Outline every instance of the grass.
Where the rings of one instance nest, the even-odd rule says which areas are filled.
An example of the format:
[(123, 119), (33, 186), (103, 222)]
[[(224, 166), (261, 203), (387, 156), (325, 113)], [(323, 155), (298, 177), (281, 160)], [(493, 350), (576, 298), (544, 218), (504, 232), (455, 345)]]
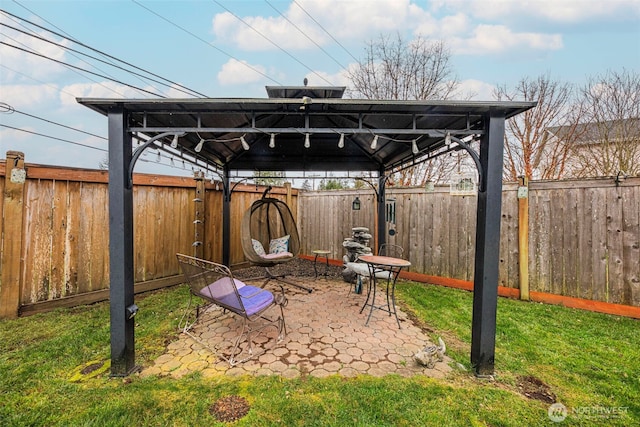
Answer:
[[(423, 377), (403, 378), (396, 376), (377, 378), (365, 376), (347, 379), (335, 376), (323, 379), (308, 377), (289, 380), (278, 377), (222, 377), (205, 379), (196, 374), (179, 379), (160, 377), (113, 379), (104, 374), (82, 382), (69, 381), (78, 368), (92, 361), (109, 359), (109, 306), (104, 303), (0, 322), (0, 426), (156, 426), (227, 425), (216, 421), (209, 413), (209, 406), (218, 398), (230, 395), (242, 395), (252, 407), (247, 416), (232, 424), (240, 426), (405, 426), (428, 425), (451, 426), (496, 426), (555, 425), (547, 416), (548, 404), (526, 398), (517, 391), (518, 378), (529, 375), (541, 379), (571, 412), (561, 426), (587, 426), (596, 422), (624, 426), (640, 424), (640, 380), (638, 372), (640, 332), (638, 321), (552, 306), (499, 299), (495, 382), (477, 380), (468, 372), (459, 371), (444, 381)], [(472, 294), (463, 291), (403, 282), (398, 289), (403, 306), (431, 331), (432, 337), (442, 336), (448, 344), (448, 354), (461, 364), (468, 366)], [(136, 361), (148, 367), (175, 336), (178, 319), (189, 297), (183, 286), (150, 294), (137, 300), (140, 310), (136, 318)], [(623, 407), (621, 417), (595, 418), (594, 411), (608, 410)]]

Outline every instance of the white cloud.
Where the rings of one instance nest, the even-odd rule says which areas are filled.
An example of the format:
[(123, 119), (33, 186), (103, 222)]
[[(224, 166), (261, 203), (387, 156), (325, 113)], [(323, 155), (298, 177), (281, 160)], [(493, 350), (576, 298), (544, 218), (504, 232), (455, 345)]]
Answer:
[[(146, 98), (151, 97), (151, 95), (141, 92), (133, 88), (109, 81), (94, 83), (78, 83), (65, 86), (60, 93), (60, 100), (63, 106), (77, 105), (76, 97), (91, 98)], [(152, 87), (146, 87), (142, 89), (148, 90), (154, 92), (158, 91)]]
[[(3, 83), (22, 82), (27, 78), (36, 79), (48, 79), (65, 71), (65, 67), (43, 57), (48, 57), (60, 61), (65, 61), (66, 50), (51, 43), (45, 42), (3, 26), (3, 42), (13, 46), (0, 45), (0, 56), (3, 66), (2, 79)], [(55, 43), (65, 46), (69, 45), (68, 41), (61, 39), (54, 39), (46, 32), (36, 32), (37, 36), (48, 39)], [(17, 28), (17, 24), (2, 15), (0, 19), (1, 23)], [(26, 52), (33, 51), (42, 56)]]
[(524, 32), (520, 33), (514, 32), (506, 26), (500, 25), (479, 25), (474, 29), (472, 34), (468, 38), (457, 37), (451, 38), (449, 41), (454, 52), (460, 54), (497, 54), (516, 49), (551, 50), (557, 50), (563, 47), (562, 37), (558, 34), (548, 34)]
[(218, 82), (223, 85), (236, 85), (257, 82), (264, 78), (263, 74), (267, 74), (264, 67), (259, 65), (252, 65), (245, 61), (239, 61), (235, 59), (231, 59), (223, 65), (217, 76)]
[(336, 86), (348, 86), (350, 82), (347, 72), (345, 70), (341, 70), (337, 73), (331, 74), (318, 70), (305, 76), (308, 80), (308, 86), (326, 86), (327, 82), (331, 82), (331, 85)]
[(471, 79), (461, 81), (457, 89), (455, 98), (458, 99), (470, 100), (487, 101), (493, 99), (493, 92), (496, 86), (479, 80)]
[(578, 23), (591, 20), (627, 20), (634, 17), (640, 17), (640, 3), (636, 0), (536, 0), (523, 1), (505, 0), (490, 0), (480, 1), (458, 0), (439, 0), (431, 3), (434, 10), (446, 9), (466, 12), (478, 18), (491, 20), (508, 18), (531, 19), (541, 18), (548, 22), (569, 23)]
[(59, 90), (56, 85), (41, 85), (2, 85), (2, 101), (8, 104), (15, 109), (29, 109), (39, 107), (56, 102)]
[(314, 42), (322, 46), (333, 42), (324, 30), (339, 40), (370, 38), (381, 33), (388, 33), (414, 27), (428, 18), (425, 11), (408, 0), (354, 0), (350, 1), (330, 0), (298, 0), (286, 10), (280, 10), (286, 19), (274, 11), (274, 17), (241, 17), (245, 24), (228, 12), (217, 14), (213, 19), (213, 32), (219, 40), (229, 42), (244, 50), (250, 51), (273, 50), (280, 48), (289, 50), (316, 48)]

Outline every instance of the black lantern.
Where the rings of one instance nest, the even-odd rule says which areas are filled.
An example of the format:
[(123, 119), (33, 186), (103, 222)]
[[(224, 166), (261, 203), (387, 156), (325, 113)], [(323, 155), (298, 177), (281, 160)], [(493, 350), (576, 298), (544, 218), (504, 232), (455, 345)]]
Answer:
[(356, 196), (352, 203), (352, 210), (360, 210), (361, 204), (359, 199), (360, 198)]

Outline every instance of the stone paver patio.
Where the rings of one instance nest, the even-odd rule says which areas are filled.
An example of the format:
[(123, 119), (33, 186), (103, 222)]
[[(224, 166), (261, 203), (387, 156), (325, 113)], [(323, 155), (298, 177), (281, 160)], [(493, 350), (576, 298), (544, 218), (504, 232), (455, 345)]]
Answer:
[[(156, 359), (153, 365), (144, 369), (140, 375), (168, 375), (176, 378), (197, 371), (206, 377), (221, 375), (279, 375), (289, 378), (307, 375), (324, 377), (335, 374), (346, 377), (366, 374), (378, 377), (393, 373), (404, 376), (410, 376), (418, 374), (441, 378), (452, 370), (448, 356), (430, 369), (417, 365), (412, 356), (422, 348), (432, 344), (428, 337), (399, 309), (398, 314), (402, 328), (398, 328), (395, 318), (387, 313), (375, 309), (369, 325), (365, 326), (368, 310), (358, 313), (366, 298), (366, 291), (359, 295), (349, 291), (349, 284), (341, 281), (298, 277), (296, 281), (314, 289), (312, 294), (284, 284), (289, 302), (284, 310), (288, 335), (283, 341), (259, 356), (233, 367), (191, 337), (182, 332), (177, 340), (168, 345), (166, 353)], [(202, 315), (192, 332), (210, 347), (214, 348), (224, 342), (229, 342), (239, 331), (240, 319), (213, 307)]]

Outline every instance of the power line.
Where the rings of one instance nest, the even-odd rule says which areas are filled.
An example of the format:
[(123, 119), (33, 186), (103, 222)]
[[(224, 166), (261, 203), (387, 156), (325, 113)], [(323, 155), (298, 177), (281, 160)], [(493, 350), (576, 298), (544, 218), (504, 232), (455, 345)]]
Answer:
[(293, 55), (280, 46), (250, 24), (241, 18), (226, 7), (216, 0), (212, 0), (222, 8), (228, 12), (241, 22), (247, 26), (266, 40), (281, 51), (315, 75), (319, 77), (330, 85), (333, 84), (325, 78), (314, 70), (305, 64)]
[(327, 30), (310, 14), (295, 0), (292, 0), (301, 10), (321, 28), (329, 37), (333, 40), (355, 61), (359, 63), (360, 61), (344, 46)]
[(288, 22), (298, 30), (304, 36), (321, 50), (339, 66), (345, 69), (347, 68), (342, 64), (333, 56), (314, 40), (308, 35), (300, 28), (267, 0), (264, 1), (274, 10), (278, 13)]
[[(71, 68), (70, 71), (76, 74), (81, 77), (89, 80), (120, 96), (125, 98), (125, 95), (112, 88), (111, 88), (100, 82), (82, 74), (76, 70)], [(0, 33), (9, 39), (21, 45), (26, 49), (28, 53), (37, 54), (37, 53), (25, 44), (5, 34)], [(30, 78), (23, 73), (18, 73), (20, 74)], [(76, 95), (70, 94), (72, 97)], [(61, 89), (55, 88), (57, 89), (61, 91)], [(7, 68), (9, 67), (4, 67)]]
[(200, 41), (213, 48), (224, 55), (230, 58), (235, 60), (271, 81), (279, 85), (283, 84), (279, 82), (265, 73), (249, 64), (242, 61), (225, 51), (209, 42), (208, 42), (190, 31), (157, 13), (135, 0), (130, 0), (134, 3), (168, 23), (188, 34)]
[(72, 97), (75, 97), (76, 95), (58, 88), (57, 86), (43, 81), (32, 77), (23, 73), (19, 71), (6, 66), (6, 65), (0, 63), (0, 67), (1, 67), (27, 78), (35, 81), (44, 85), (52, 88)]
[[(2, 25), (24, 34), (37, 39), (54, 45), (61, 48), (87, 57), (97, 61), (114, 67), (123, 71), (125, 71), (136, 76), (145, 77), (146, 79), (165, 86), (172, 88), (173, 86), (163, 82), (142, 75), (142, 74), (132, 71), (128, 70), (125, 68), (85, 53), (81, 52), (77, 50), (60, 44), (46, 39), (40, 36), (28, 33), (24, 31), (0, 22), (1, 26)], [(192, 96), (192, 93), (187, 92), (180, 89), (176, 89), (179, 91), (188, 95)], [(88, 65), (93, 66), (85, 61), (84, 62)], [(111, 79), (115, 79), (112, 76)]]
[(112, 81), (125, 86), (162, 98), (166, 98), (164, 95), (158, 94), (118, 80), (109, 77), (98, 73), (93, 72), (53, 58), (30, 50), (1, 41), (0, 40), (0, 44), (31, 54), (35, 56), (41, 57), (49, 60), (66, 66), (72, 68), (100, 77), (105, 78)]
[(53, 121), (37, 116), (26, 113), (18, 110), (12, 109), (13, 112), (20, 114), (39, 120), (65, 128), (71, 130), (78, 132), (104, 140), (108, 140), (108, 138), (103, 136), (98, 135), (69, 126)]
[(92, 149), (104, 152), (108, 152), (108, 150), (76, 142), (43, 134), (37, 132), (31, 131), (24, 129), (11, 126), (0, 123), (0, 126), (19, 131), (51, 139), (56, 140), (67, 143)]
[[(2, 12), (28, 23), (36, 27), (55, 35), (66, 39), (81, 46), (106, 57), (113, 60), (128, 66), (169, 83), (173, 86), (179, 87), (198, 95), (200, 97), (206, 97), (208, 96), (189, 88), (171, 80), (163, 77), (148, 70), (142, 68), (97, 49), (92, 47), (73, 38), (69, 38), (67, 35), (59, 33), (13, 14), (2, 9)], [(148, 76), (144, 78), (151, 80)]]

